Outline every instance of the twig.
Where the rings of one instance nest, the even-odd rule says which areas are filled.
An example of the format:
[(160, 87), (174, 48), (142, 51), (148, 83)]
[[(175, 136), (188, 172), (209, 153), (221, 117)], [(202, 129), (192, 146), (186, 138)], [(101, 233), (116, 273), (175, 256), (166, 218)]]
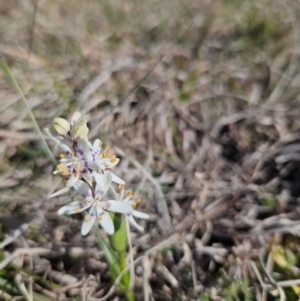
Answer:
[(265, 274), (270, 282), (270, 284), (274, 286), (275, 289), (277, 286), (276, 282), (273, 279), (267, 270), (264, 263), (263, 259), (265, 250), (263, 246), (265, 245), (263, 240), (263, 236), (262, 238), (260, 235), (259, 240), (262, 246), (259, 251), (259, 259), (263, 270)]
[(52, 250), (51, 249), (41, 248), (21, 248), (17, 249), (1, 262), (0, 263), (0, 270), (2, 269), (17, 257), (17, 256), (22, 255), (29, 255), (33, 254), (46, 255), (51, 254)]
[(149, 260), (148, 256), (143, 256), (142, 264), (143, 266), (143, 287), (144, 297), (144, 301), (148, 301), (150, 300), (149, 295), (149, 291), (148, 274)]
[(38, 3), (38, 0), (34, 0), (34, 5), (33, 3), (34, 9), (32, 17), (32, 23), (30, 28), (29, 29), (29, 54), (31, 53), (33, 49), (34, 37), (34, 31), (36, 19)]

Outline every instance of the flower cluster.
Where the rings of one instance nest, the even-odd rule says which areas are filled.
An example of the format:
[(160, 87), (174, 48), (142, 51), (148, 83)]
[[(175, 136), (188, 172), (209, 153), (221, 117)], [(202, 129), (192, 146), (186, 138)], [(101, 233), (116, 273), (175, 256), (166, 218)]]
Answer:
[[(134, 217), (145, 219), (150, 218), (147, 214), (134, 210), (140, 200), (133, 201), (133, 193), (130, 192), (124, 197), (125, 182), (109, 170), (118, 164), (120, 160), (114, 155), (108, 156), (109, 146), (102, 150), (103, 141), (96, 139), (92, 145), (88, 138), (88, 134), (89, 130), (87, 124), (88, 120), (88, 116), (76, 112), (73, 116), (70, 123), (65, 118), (54, 118), (54, 129), (57, 135), (52, 134), (49, 129), (44, 129), (48, 138), (55, 142), (56, 147), (60, 150), (59, 159), (59, 163), (56, 167), (54, 174), (59, 174), (65, 183), (65, 187), (51, 195), (50, 198), (60, 195), (73, 189), (75, 194), (79, 194), (81, 200), (76, 200), (58, 210), (58, 214), (74, 214), (86, 211), (81, 231), (81, 235), (86, 235), (90, 230), (95, 222), (97, 221), (109, 235), (113, 234), (115, 229), (111, 216), (109, 212), (125, 214), (124, 215), (132, 226), (143, 232), (143, 227), (137, 224)], [(110, 189), (114, 194), (114, 199), (109, 199), (105, 196)], [(119, 185), (120, 192), (116, 193), (112, 185), (114, 183)]]

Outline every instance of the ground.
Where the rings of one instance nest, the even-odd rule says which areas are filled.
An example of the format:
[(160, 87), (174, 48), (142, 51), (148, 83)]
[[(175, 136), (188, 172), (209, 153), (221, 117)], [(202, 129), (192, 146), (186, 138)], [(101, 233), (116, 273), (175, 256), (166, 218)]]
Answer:
[[(54, 117), (70, 118), (76, 110), (89, 115), (90, 139), (102, 139), (121, 160), (115, 171), (141, 199), (138, 210), (149, 213), (151, 219), (141, 223), (145, 228), (145, 233), (131, 232), (135, 260), (135, 300), (290, 300), (298, 300), (300, 293), (299, 249), (300, 153), (299, 59), (300, 33), (300, 6), (296, 0), (210, 1), (153, 0), (139, 1), (135, 0), (87, 1), (3, 0), (0, 4), (0, 51), (1, 55), (0, 100), (0, 190), (1, 221), (0, 226), (0, 300), (95, 300), (104, 297), (114, 285), (95, 232), (81, 238), (80, 231), (82, 216), (59, 216), (56, 211), (66, 202), (63, 197), (47, 199), (51, 193), (62, 186), (61, 179), (53, 174), (55, 164), (41, 137), (44, 128), (51, 127)], [(113, 292), (106, 300), (125, 300), (121, 292)], [(13, 81), (11, 74), (24, 93), (28, 106)], [(53, 144), (49, 143), (53, 157), (59, 156)]]

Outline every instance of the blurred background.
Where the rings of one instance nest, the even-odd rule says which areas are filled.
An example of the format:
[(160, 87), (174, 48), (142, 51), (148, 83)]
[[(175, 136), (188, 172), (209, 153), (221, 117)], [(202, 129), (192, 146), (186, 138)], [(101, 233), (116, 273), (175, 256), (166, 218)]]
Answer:
[[(298, 300), (300, 292), (299, 250), (300, 144), (299, 140), (300, 121), (299, 92), (300, 8), (297, 0), (210, 1), (178, 0), (47, 1), (43, 0), (1, 0), (0, 5), (0, 54), (20, 86), (41, 130), (52, 125), (53, 117), (70, 118), (76, 110), (90, 115), (90, 139), (102, 139), (122, 159), (115, 171), (142, 200), (137, 209), (150, 214), (144, 234), (132, 232), (134, 258), (141, 257), (136, 269), (136, 300)], [(53, 175), (54, 165), (47, 153), (22, 98), (11, 82), (7, 72), (2, 67), (0, 79), (0, 202), (1, 209), (0, 236), (0, 300), (88, 300), (88, 296), (103, 297), (112, 285), (108, 267), (93, 233), (84, 238), (80, 237), (81, 217), (58, 216), (56, 212), (65, 202), (64, 197), (48, 200), (48, 196), (62, 185), (59, 178)], [(125, 300), (116, 293), (107, 300)]]

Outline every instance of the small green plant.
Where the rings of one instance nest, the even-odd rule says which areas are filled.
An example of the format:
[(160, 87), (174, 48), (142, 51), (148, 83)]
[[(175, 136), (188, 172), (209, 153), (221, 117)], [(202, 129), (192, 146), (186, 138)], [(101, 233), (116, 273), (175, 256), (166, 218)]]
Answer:
[[(85, 212), (81, 232), (83, 236), (87, 235), (95, 224), (99, 224), (106, 232), (109, 238), (109, 244), (103, 239), (97, 227), (94, 227), (98, 238), (99, 244), (103, 250), (111, 271), (114, 281), (123, 273), (118, 287), (125, 293), (127, 300), (134, 300), (134, 296), (132, 288), (130, 284), (130, 276), (128, 271), (124, 272), (127, 268), (126, 252), (128, 232), (129, 228), (127, 222), (133, 226), (139, 231), (143, 231), (143, 227), (136, 223), (135, 218), (148, 219), (148, 214), (134, 210), (140, 201), (140, 199), (133, 200), (134, 194), (129, 190), (125, 195), (125, 182), (109, 170), (118, 164), (120, 159), (113, 155), (109, 156), (110, 146), (102, 150), (103, 143), (100, 139), (96, 139), (92, 144), (88, 139), (88, 135), (89, 129), (87, 125), (89, 117), (76, 112), (69, 123), (65, 118), (55, 118), (53, 123), (54, 134), (49, 129), (45, 129), (47, 137), (54, 142), (59, 151), (59, 161), (53, 174), (59, 174), (64, 181), (65, 187), (51, 195), (50, 198), (58, 196), (71, 190), (77, 195), (76, 200), (64, 206), (58, 210), (58, 214), (66, 214), (68, 215)], [(113, 185), (118, 185), (118, 191), (117, 193)]]

